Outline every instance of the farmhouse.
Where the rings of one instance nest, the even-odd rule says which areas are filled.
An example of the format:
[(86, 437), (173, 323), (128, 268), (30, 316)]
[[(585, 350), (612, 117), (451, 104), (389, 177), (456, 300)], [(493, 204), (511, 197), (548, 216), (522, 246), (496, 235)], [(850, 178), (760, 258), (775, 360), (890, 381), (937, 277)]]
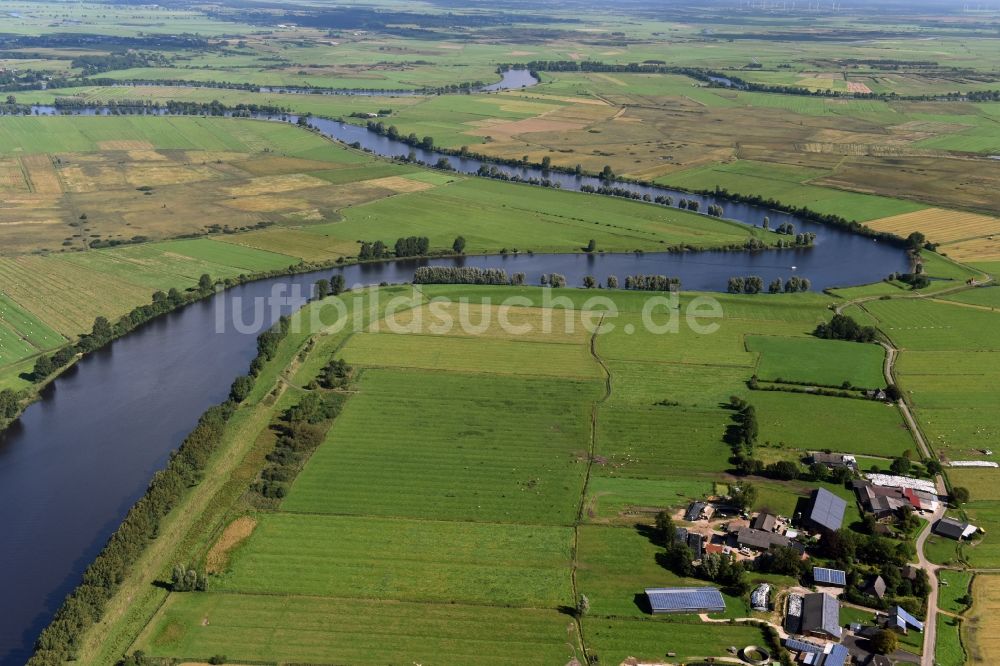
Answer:
[(879, 520), (887, 519), (897, 515), (905, 506), (911, 506), (901, 489), (876, 486), (866, 481), (858, 480), (851, 483), (860, 504), (865, 511), (872, 514)]
[(792, 543), (790, 539), (782, 535), (746, 527), (741, 527), (737, 532), (735, 536), (737, 546), (759, 551), (767, 551), (776, 546), (790, 546)]
[(684, 521), (693, 522), (709, 518), (711, 515), (711, 509), (706, 502), (692, 502), (687, 509), (684, 516)]
[(824, 488), (819, 488), (812, 491), (810, 496), (809, 507), (805, 519), (805, 524), (810, 528), (818, 532), (837, 531), (842, 525), (847, 502)]
[(834, 454), (822, 452), (811, 452), (809, 460), (810, 464), (821, 464), (831, 468), (847, 468), (856, 471), (858, 468), (856, 459), (853, 455), (843, 454)]
[(810, 642), (789, 638), (784, 640), (784, 645), (789, 651), (799, 653), (798, 661), (809, 666), (843, 666), (849, 662), (850, 653), (844, 646), (836, 644), (818, 645)]
[(774, 532), (777, 525), (777, 516), (766, 512), (761, 512), (755, 517), (751, 523), (751, 529), (769, 532)]
[(933, 528), (934, 533), (953, 539), (960, 540), (967, 538), (975, 534), (978, 529), (977, 527), (968, 523), (964, 523), (951, 518), (942, 518), (936, 522)]
[(864, 589), (864, 593), (882, 600), (886, 592), (886, 584), (881, 575), (877, 575), (867, 583)]
[(700, 613), (721, 612), (725, 610), (725, 602), (719, 590), (713, 587), (676, 587), (674, 588), (647, 588), (645, 592), (653, 614), (682, 613)]
[(826, 593), (813, 593), (802, 596), (801, 611), (798, 629), (794, 633), (838, 640), (842, 637), (842, 630), (839, 617), (840, 606), (836, 598)]
[(677, 527), (675, 534), (675, 540), (679, 543), (685, 545), (691, 550), (694, 561), (702, 559), (704, 552), (704, 543), (705, 539), (703, 535), (690, 531), (682, 527)]
[(762, 583), (753, 590), (750, 597), (752, 610), (763, 611), (767, 611), (769, 606), (770, 585), (766, 583)]
[(887, 622), (887, 627), (902, 634), (908, 633), (909, 627), (921, 632), (925, 629), (923, 623), (915, 618), (904, 609), (897, 605), (892, 609)]

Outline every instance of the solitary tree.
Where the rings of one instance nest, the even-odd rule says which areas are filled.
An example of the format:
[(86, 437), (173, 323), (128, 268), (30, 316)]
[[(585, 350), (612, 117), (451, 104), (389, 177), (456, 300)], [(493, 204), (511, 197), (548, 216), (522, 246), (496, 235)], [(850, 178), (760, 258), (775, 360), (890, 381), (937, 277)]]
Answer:
[(596, 249), (596, 239), (590, 239), (587, 245), (584, 249), (585, 252), (590, 253), (594, 252)]
[(330, 291), (330, 284), (328, 280), (324, 279), (319, 279), (315, 284), (315, 293), (317, 299), (322, 299), (329, 295)]
[(921, 248), (925, 243), (926, 239), (923, 233), (917, 231), (910, 233), (906, 240), (908, 248), (915, 250)]
[(588, 598), (585, 594), (581, 594), (579, 600), (578, 599), (577, 612), (579, 617), (582, 617), (588, 614), (590, 609), (590, 603)]
[(212, 290), (214, 285), (213, 281), (209, 274), (205, 273), (200, 276), (199, 281), (199, 290), (204, 293)]
[(542, 170), (549, 170), (551, 166), (551, 158), (547, 155), (542, 158), (541, 164)]
[(666, 510), (658, 512), (655, 518), (655, 538), (658, 544), (665, 547), (672, 543), (675, 532), (674, 523), (669, 513)]
[(462, 254), (464, 251), (466, 245), (466, 241), (463, 236), (459, 236), (454, 239), (452, 250), (457, 254)]
[(40, 382), (54, 371), (54, 367), (50, 358), (45, 355), (41, 355), (36, 361), (33, 372), (33, 378), (35, 382)]
[(957, 487), (953, 487), (951, 495), (956, 504), (966, 504), (970, 499), (970, 493), (967, 487), (955, 486)]
[(876, 653), (885, 655), (895, 652), (898, 648), (898, 638), (895, 633), (889, 630), (883, 629), (874, 634), (870, 640), (872, 648)]
[(332, 276), (330, 284), (331, 286), (331, 293), (336, 296), (343, 292), (345, 288), (345, 277), (341, 274), (336, 274)]
[(583, 286), (588, 289), (592, 289), (596, 287), (597, 284), (595, 278), (589, 275), (584, 277), (583, 282)]
[(607, 287), (610, 289), (619, 289), (619, 281), (616, 275), (610, 275), (607, 279)]

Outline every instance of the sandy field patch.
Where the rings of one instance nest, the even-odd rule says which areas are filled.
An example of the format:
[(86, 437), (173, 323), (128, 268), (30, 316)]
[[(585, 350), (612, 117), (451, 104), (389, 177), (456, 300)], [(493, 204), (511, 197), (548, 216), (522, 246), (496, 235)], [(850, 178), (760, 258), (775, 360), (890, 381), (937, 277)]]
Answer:
[(309, 203), (303, 199), (266, 195), (253, 197), (243, 197), (220, 202), (222, 205), (239, 210), (257, 212), (298, 211), (309, 207)]
[(533, 55), (534, 52), (528, 51), (519, 50), (516, 50), (509, 52), (509, 56), (519, 57)]
[(140, 162), (149, 161), (156, 162), (167, 161), (169, 158), (155, 150), (128, 150), (127, 154), (130, 160)]
[(27, 191), (27, 186), (20, 162), (16, 159), (0, 160), (0, 191), (19, 191), (23, 192)]
[(607, 74), (594, 72), (590, 73), (590, 77), (613, 84), (619, 86), (623, 87), (627, 87), (627, 84), (620, 79)]
[(234, 196), (252, 196), (256, 195), (280, 193), (328, 185), (324, 180), (304, 174), (290, 174), (288, 175), (265, 176), (252, 179), (247, 183), (227, 188), (228, 193)]
[(146, 186), (165, 186), (204, 181), (218, 178), (218, 173), (206, 166), (200, 165), (190, 165), (192, 166), (170, 164), (166, 165), (132, 164), (125, 172), (125, 177), (129, 184), (135, 187)]
[(1000, 234), (1000, 218), (971, 213), (934, 208), (878, 219), (867, 223), (871, 228), (881, 231), (887, 231), (904, 237), (915, 231), (921, 231), (931, 242), (944, 243), (996, 234)]
[(236, 162), (245, 160), (249, 157), (248, 153), (235, 152), (229, 151), (211, 151), (189, 150), (183, 152), (184, 159), (189, 162), (196, 163), (219, 162)]
[(124, 170), (112, 165), (90, 163), (92, 164), (72, 164), (63, 166), (60, 171), (67, 192), (79, 193), (110, 189), (118, 189), (127, 187)]
[(99, 150), (103, 151), (122, 150), (120, 151), (139, 150), (153, 150), (153, 145), (150, 141), (134, 140), (110, 140), (106, 141), (101, 141), (97, 143)]
[(424, 191), (435, 187), (434, 183), (425, 182), (401, 176), (391, 176), (364, 181), (366, 184), (385, 188), (398, 193), (408, 193)]
[(863, 93), (867, 94), (873, 92), (869, 86), (863, 83), (854, 81), (847, 81), (847, 86), (848, 92), (857, 93)]
[(313, 171), (329, 170), (337, 167), (338, 165), (320, 161), (289, 157), (273, 156), (234, 162), (233, 165), (255, 176), (282, 175)]
[(40, 154), (38, 155), (28, 155), (21, 158), (22, 165), (27, 173), (31, 191), (40, 194), (60, 194), (63, 190), (61, 182), (52, 162), (51, 156)]
[(206, 571), (211, 574), (223, 572), (227, 566), (231, 551), (250, 536), (255, 528), (257, 523), (256, 519), (250, 516), (244, 516), (235, 520), (225, 528), (222, 534), (206, 555)]
[(556, 132), (576, 130), (584, 128), (586, 123), (574, 121), (549, 119), (540, 117), (515, 121), (501, 121), (495, 124), (468, 130), (464, 133), (475, 136), (490, 136), (500, 139), (509, 139), (518, 135), (536, 132)]

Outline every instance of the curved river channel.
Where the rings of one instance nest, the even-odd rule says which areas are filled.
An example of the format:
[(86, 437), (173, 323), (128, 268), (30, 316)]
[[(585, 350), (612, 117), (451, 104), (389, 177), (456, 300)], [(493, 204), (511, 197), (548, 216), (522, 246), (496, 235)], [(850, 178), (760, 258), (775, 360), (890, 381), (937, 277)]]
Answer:
[[(224, 400), (233, 377), (245, 372), (256, 351), (255, 334), (281, 314), (291, 312), (305, 301), (294, 297), (276, 312), (266, 308), (264, 319), (248, 333), (216, 325), (218, 307), (235, 305), (246, 323), (254, 320), (255, 299), (267, 298), (277, 284), (307, 292), (310, 285), (333, 270), (246, 284), (158, 319), (86, 358), (55, 381), (8, 431), (0, 435), (0, 528), (4, 536), (0, 553), (0, 666), (20, 665), (29, 657), (34, 639), (126, 513), (205, 409)], [(864, 237), (753, 206), (720, 201), (728, 218), (756, 225), (768, 214), (773, 227), (786, 221), (818, 235), (815, 248), (751, 253), (518, 255), (503, 257), (471, 257), (392, 262), (340, 268), (348, 284), (409, 281), (417, 265), (468, 265), (526, 272), (528, 284), (537, 284), (541, 272), (562, 272), (573, 286), (588, 274), (602, 281), (607, 275), (662, 274), (680, 277), (686, 290), (722, 290), (731, 275), (756, 274), (766, 279), (799, 275), (811, 278), (814, 289), (868, 283), (909, 267), (903, 251)], [(407, 155), (412, 148), (355, 126), (312, 117), (310, 123), (326, 135), (389, 156)], [(598, 183), (595, 179), (552, 172), (546, 175), (568, 189)], [(665, 193), (701, 200), (703, 209), (715, 199), (661, 189), (629, 186), (652, 195)], [(458, 172), (473, 173), (481, 161), (448, 157)], [(538, 169), (499, 167), (526, 177), (542, 177)], [(441, 155), (417, 149), (416, 158), (433, 164)], [(38, 107), (38, 113), (56, 112), (48, 107)]]

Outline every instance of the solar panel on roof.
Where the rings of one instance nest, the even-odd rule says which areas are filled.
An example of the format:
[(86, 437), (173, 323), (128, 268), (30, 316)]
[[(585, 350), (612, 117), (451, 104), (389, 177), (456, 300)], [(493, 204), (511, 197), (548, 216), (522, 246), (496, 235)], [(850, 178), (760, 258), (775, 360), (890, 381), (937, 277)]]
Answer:
[(828, 652), (822, 662), (822, 666), (844, 666), (847, 662), (850, 655), (846, 647), (842, 645), (833, 645)]
[(846, 586), (846, 574), (844, 571), (820, 567), (813, 567), (813, 573), (814, 581), (818, 583), (841, 586)]
[(702, 588), (650, 588), (645, 591), (653, 612), (709, 612), (725, 610), (725, 603), (721, 594), (717, 588), (704, 587)]
[(814, 491), (812, 506), (809, 517), (816, 523), (830, 530), (837, 530), (842, 526), (844, 513), (847, 505), (846, 501), (825, 489), (821, 488)]
[(804, 641), (790, 638), (784, 640), (785, 647), (790, 650), (800, 652), (815, 653), (819, 653), (823, 651), (822, 647), (818, 645)]
[(901, 607), (896, 605), (894, 612), (898, 619), (922, 632), (924, 626), (922, 622), (918, 620)]

